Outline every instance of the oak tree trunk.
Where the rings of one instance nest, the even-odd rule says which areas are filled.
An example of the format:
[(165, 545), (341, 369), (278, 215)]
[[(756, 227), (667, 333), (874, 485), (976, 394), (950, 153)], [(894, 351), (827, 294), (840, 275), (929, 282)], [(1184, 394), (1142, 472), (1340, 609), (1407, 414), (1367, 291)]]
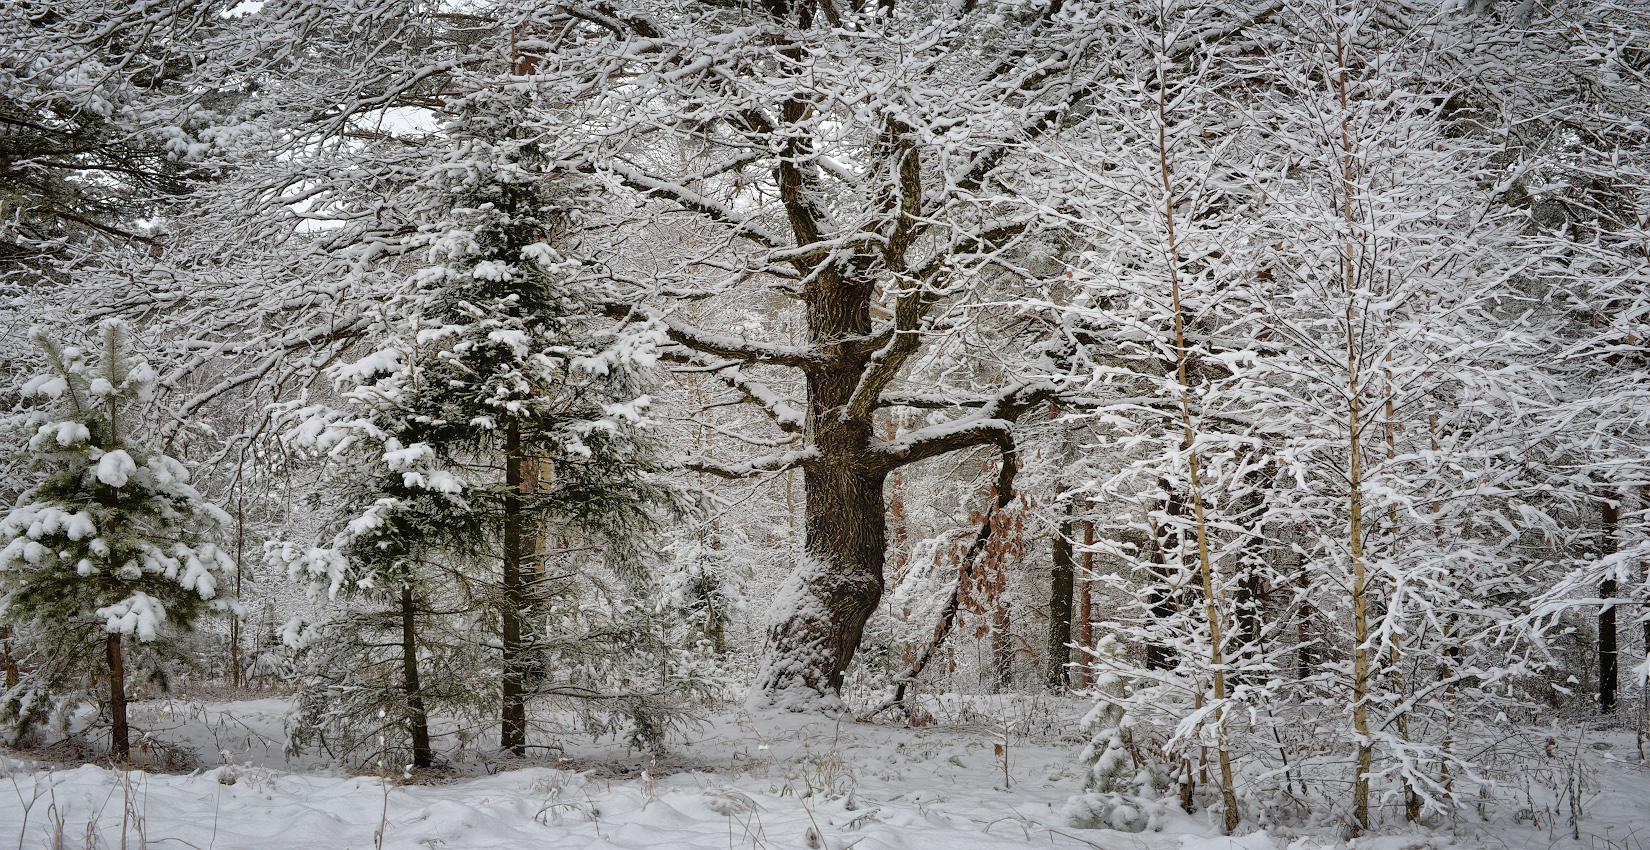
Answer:
[(850, 417), (846, 409), (866, 370), (871, 355), (850, 342), (871, 333), (870, 300), (876, 282), (871, 278), (827, 272), (808, 283), (806, 296), (809, 342), (816, 347), (831, 347), (834, 355), (805, 369), (808, 408), (806, 430), (818, 455), (803, 466), (806, 560), (792, 580), (800, 584), (789, 614), (773, 624), (758, 692), (771, 703), (797, 709), (808, 708), (821, 697), (834, 702), (869, 619), (884, 592), (884, 562), (887, 534), (883, 487), (892, 465), (887, 457), (874, 450), (874, 410)]
[(769, 629), (766, 665), (758, 689), (773, 704), (805, 709), (821, 697), (834, 702), (869, 618), (883, 596), (883, 557), (888, 545), (888, 521), (884, 514), (883, 485), (895, 464), (874, 448), (874, 408), (851, 417), (848, 408), (872, 355), (852, 342), (871, 334), (871, 296), (876, 288), (874, 277), (828, 270), (808, 283), (805, 296), (809, 345), (830, 350), (832, 356), (807, 366), (807, 435), (817, 455), (802, 467), (805, 562), (793, 579), (801, 599), (787, 599), (793, 610)]
[[(806, 560), (794, 580), (801, 582), (802, 599), (788, 617), (771, 628), (768, 665), (761, 690), (796, 708), (795, 699), (810, 700), (809, 693), (830, 696), (838, 695), (846, 670), (860, 642), (866, 622), (877, 607), (884, 589), (883, 563), (886, 538), (881, 472), (855, 460), (856, 453), (846, 446), (863, 423), (833, 423), (818, 440), (826, 459), (804, 468)], [(837, 451), (827, 452), (823, 447), (835, 443)]]
[(993, 662), (992, 693), (1006, 693), (1012, 689), (1014, 652), (1010, 604), (1005, 597), (1007, 587), (998, 587), (991, 603), (991, 643)]

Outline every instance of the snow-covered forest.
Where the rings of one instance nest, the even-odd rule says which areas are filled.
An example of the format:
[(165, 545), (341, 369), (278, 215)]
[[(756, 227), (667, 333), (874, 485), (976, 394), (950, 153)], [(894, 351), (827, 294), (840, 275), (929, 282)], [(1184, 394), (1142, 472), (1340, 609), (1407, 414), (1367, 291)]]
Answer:
[(796, 847), (1413, 848), (1450, 845), (1645, 850), (1650, 834), (1650, 2), (1608, 0), (7, 0), (0, 2), (0, 717), (0, 831), (27, 847)]

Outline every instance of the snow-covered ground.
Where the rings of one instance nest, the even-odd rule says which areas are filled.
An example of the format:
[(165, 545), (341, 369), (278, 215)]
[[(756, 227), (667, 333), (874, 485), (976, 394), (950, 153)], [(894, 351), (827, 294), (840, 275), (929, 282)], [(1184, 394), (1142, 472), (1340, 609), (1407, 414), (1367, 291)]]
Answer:
[[(207, 850), (280, 850), (366, 848), (546, 848), (666, 850), (821, 848), (828, 850), (966, 850), (1034, 846), (1147, 850), (1313, 850), (1345, 843), (1331, 830), (1222, 837), (1203, 816), (1176, 815), (1159, 834), (1076, 829), (1063, 823), (1059, 810), (1082, 783), (1073, 732), (1080, 702), (1004, 700), (944, 718), (930, 727), (910, 729), (779, 713), (719, 715), (662, 761), (652, 761), (608, 740), (570, 751), (563, 767), (533, 766), (440, 780), (388, 781), (327, 768), (315, 759), (289, 764), (281, 757), (283, 702), (275, 699), (217, 704), (148, 703), (138, 712), (139, 726), (192, 749), (206, 767), (189, 774), (109, 771), (95, 766), (53, 767), (7, 758), (0, 794), (0, 847), (150, 847)], [(1367, 850), (1408, 850), (1442, 846), (1640, 850), (1650, 847), (1650, 770), (1638, 765), (1631, 733), (1591, 734), (1585, 753), (1588, 780), (1581, 843), (1565, 836), (1569, 825), (1541, 828), (1503, 816), (1485, 824), (1464, 817), (1450, 830), (1378, 836), (1357, 843)]]

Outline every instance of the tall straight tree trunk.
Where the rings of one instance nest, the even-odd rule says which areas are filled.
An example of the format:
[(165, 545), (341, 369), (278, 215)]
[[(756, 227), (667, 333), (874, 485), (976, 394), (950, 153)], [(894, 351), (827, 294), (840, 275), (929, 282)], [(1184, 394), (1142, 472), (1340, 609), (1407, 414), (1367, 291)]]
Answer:
[(428, 717), (422, 695), (418, 668), (414, 596), (410, 586), (403, 586), (401, 594), (402, 655), (404, 686), (408, 708), (407, 718), (412, 741), (413, 766), (428, 767), (433, 763), (428, 726)]
[[(1349, 447), (1350, 463), (1348, 479), (1349, 520), (1348, 533), (1353, 572), (1351, 596), (1354, 633), (1352, 697), (1352, 711), (1356, 742), (1356, 761), (1354, 783), (1354, 816), (1361, 830), (1369, 829), (1369, 773), (1372, 767), (1373, 745), (1367, 722), (1367, 703), (1370, 670), (1368, 652), (1369, 629), (1366, 594), (1367, 583), (1365, 559), (1362, 542), (1362, 473), (1357, 366), (1354, 353), (1349, 353), (1350, 392), (1349, 397)], [(1349, 298), (1347, 319), (1349, 334), (1353, 327), (1352, 306)], [(1349, 352), (1355, 352), (1355, 346), (1349, 346)]]
[[(1396, 413), (1393, 394), (1393, 379), (1390, 366), (1392, 354), (1387, 351), (1384, 371), (1384, 410), (1383, 425), (1387, 464), (1394, 464), (1396, 457), (1395, 428)], [(1401, 632), (1393, 635), (1390, 651), (1389, 667), (1392, 677), (1394, 694), (1402, 701), (1406, 695), (1401, 666)], [(1415, 790), (1411, 779), (1406, 775), (1403, 780), (1406, 822), (1414, 822), (1420, 817), (1422, 802)], [(1396, 504), (1389, 504), (1387, 510), (1388, 544), (1396, 549), (1400, 540), (1398, 514)], [(1396, 727), (1402, 740), (1409, 741), (1408, 712), (1401, 709), (1396, 719)], [(1395, 550), (1390, 557), (1396, 558)]]
[(112, 760), (119, 763), (130, 763), (130, 750), (126, 695), (124, 691), (124, 676), (121, 637), (118, 633), (110, 633), (106, 639), (106, 654), (110, 677), (111, 739), (110, 751)]
[[(1616, 709), (1619, 672), (1616, 606), (1607, 602), (1601, 608), (1598, 620), (1598, 650), (1599, 707), (1602, 714), (1614, 714)], [(1607, 499), (1601, 508), (1601, 557), (1608, 557), (1617, 551), (1616, 533), (1619, 525), (1619, 504), (1610, 498), (1614, 493), (1606, 493)], [(1612, 577), (1602, 581), (1599, 589), (1600, 599), (1613, 600), (1618, 590), (1616, 578)]]
[(522, 567), (523, 541), (523, 509), (520, 493), (524, 478), (519, 421), (512, 419), (506, 429), (506, 486), (504, 510), (501, 617), (502, 647), (502, 692), (500, 749), (517, 756), (526, 754), (526, 723), (522, 616), (529, 602)]
[[(1079, 594), (1077, 627), (1082, 663), (1077, 673), (1076, 683), (1080, 687), (1087, 687), (1093, 680), (1093, 602), (1090, 578), (1093, 574), (1093, 545), (1096, 539), (1093, 520), (1084, 520), (1084, 549), (1082, 557), (1082, 571), (1078, 580)], [(1093, 504), (1085, 502), (1085, 514)]]
[(1188, 363), (1189, 356), (1181, 291), (1175, 212), (1176, 198), (1168, 156), (1169, 148), (1166, 85), (1160, 66), (1158, 101), (1158, 149), (1167, 239), (1167, 251), (1176, 351), (1176, 379), (1178, 384), (1181, 420), (1195, 527), (1198, 565), (1204, 595), (1206, 622), (1210, 632), (1210, 668), (1213, 674), (1214, 697), (1218, 703), (1213, 716), (1221, 791), (1223, 800), (1225, 831), (1229, 834), (1236, 830), (1240, 820), (1224, 727), (1226, 684), (1221, 622), (1217, 605), (1208, 539), (1208, 523), (1205, 515), (1203, 481), (1196, 440), (1197, 432), (1191, 408)]
[(1013, 671), (1014, 651), (1010, 602), (1006, 598), (1006, 586), (997, 588), (992, 601), (991, 626), (993, 668), (993, 693), (1008, 693), (1013, 688)]
[(16, 659), (13, 653), (12, 630), (10, 625), (0, 627), (0, 661), (3, 661), (5, 686), (8, 690), (16, 686), (19, 681), (19, 671)]
[(1073, 599), (1075, 572), (1072, 537), (1074, 530), (1075, 498), (1068, 501), (1066, 513), (1052, 542), (1052, 561), (1050, 603), (1050, 620), (1047, 659), (1047, 685), (1051, 691), (1062, 692), (1071, 685), (1070, 643), (1072, 639)]
[(1369, 797), (1373, 750), (1367, 715), (1370, 668), (1368, 652), (1369, 630), (1366, 593), (1367, 582), (1363, 535), (1362, 500), (1363, 472), (1361, 429), (1361, 394), (1363, 390), (1359, 358), (1361, 352), (1357, 311), (1358, 276), (1353, 235), (1356, 229), (1353, 199), (1358, 183), (1352, 167), (1355, 150), (1350, 138), (1345, 33), (1336, 32), (1338, 76), (1335, 84), (1342, 115), (1340, 122), (1340, 180), (1342, 194), (1342, 215), (1347, 229), (1342, 251), (1345, 322), (1349, 467), (1347, 471), (1349, 519), (1347, 533), (1353, 577), (1351, 597), (1354, 630), (1352, 716), (1356, 742), (1353, 811), (1359, 832), (1369, 830)]
[(1296, 615), (1296, 680), (1306, 680), (1321, 662), (1321, 658), (1310, 628), (1315, 611), (1307, 597), (1311, 584), (1305, 559), (1301, 558), (1298, 563), (1295, 583), (1299, 600)]

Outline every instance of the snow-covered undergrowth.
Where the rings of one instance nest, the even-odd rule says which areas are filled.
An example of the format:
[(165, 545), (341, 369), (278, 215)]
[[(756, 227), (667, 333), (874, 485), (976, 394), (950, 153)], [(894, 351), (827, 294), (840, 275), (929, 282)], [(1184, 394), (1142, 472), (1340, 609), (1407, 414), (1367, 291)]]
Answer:
[[(625, 752), (619, 743), (565, 740), (566, 755), (527, 765), (483, 765), (456, 775), (353, 774), (325, 764), (324, 754), (289, 763), (281, 755), (285, 702), (273, 699), (214, 704), (153, 702), (135, 706), (134, 718), (157, 739), (191, 750), (202, 766), (187, 774), (112, 771), (95, 765), (53, 766), (12, 756), (0, 762), (0, 847), (137, 847), (254, 850), (373, 848), (615, 848), (705, 850), (720, 848), (844, 850), (967, 850), (1031, 846), (1147, 850), (1313, 850), (1346, 844), (1335, 828), (1223, 835), (1203, 811), (1189, 816), (1172, 807), (1159, 832), (1130, 833), (1071, 827), (1060, 811), (1083, 784), (1075, 736), (1081, 701), (984, 697), (933, 701), (934, 725), (907, 729), (779, 712), (720, 714), (662, 758)], [(1464, 810), (1454, 823), (1358, 839), (1359, 850), (1418, 850), (1423, 847), (1570, 848), (1641, 850), (1650, 844), (1650, 769), (1640, 766), (1631, 732), (1590, 733), (1574, 749), (1582, 800), (1580, 841), (1575, 841), (1567, 807), (1513, 811), (1508, 802)]]

